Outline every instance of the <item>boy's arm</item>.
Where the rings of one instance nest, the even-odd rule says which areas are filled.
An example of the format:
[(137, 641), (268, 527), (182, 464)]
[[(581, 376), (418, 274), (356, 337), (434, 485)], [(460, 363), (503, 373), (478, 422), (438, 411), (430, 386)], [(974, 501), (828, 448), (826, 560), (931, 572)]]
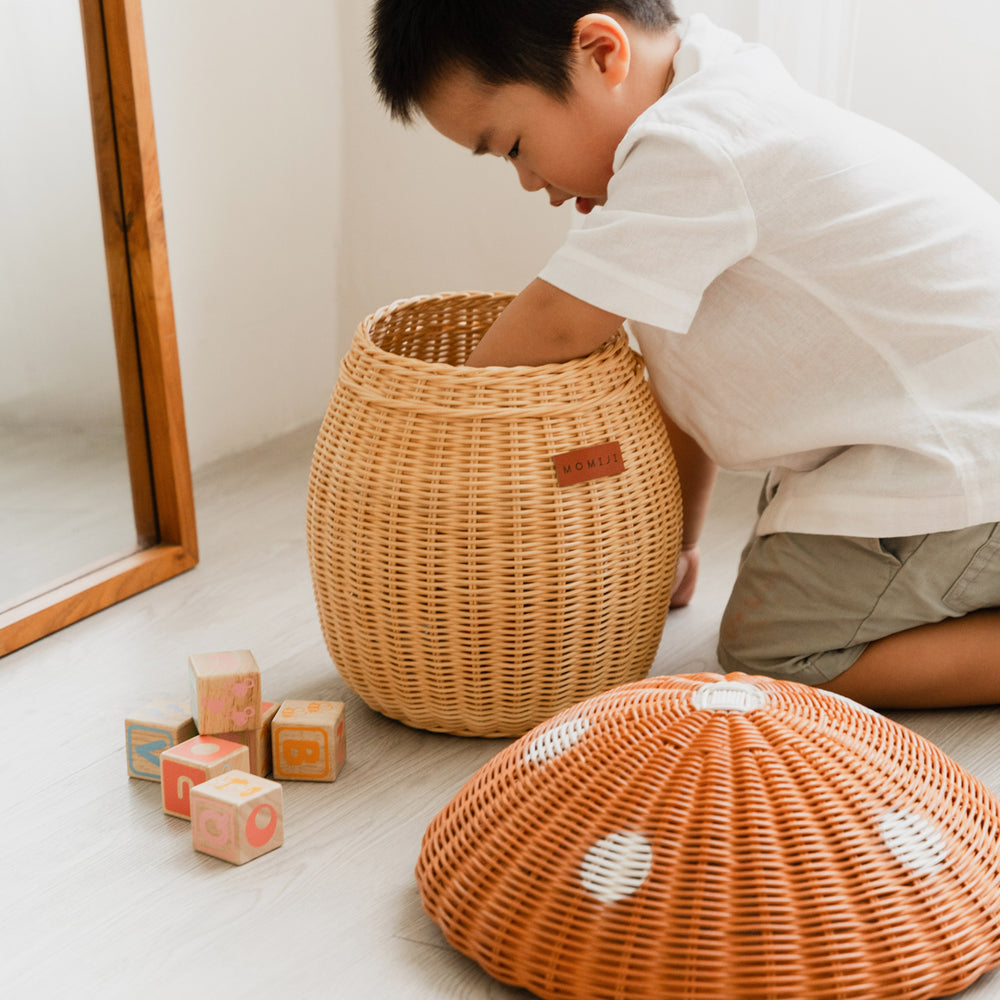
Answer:
[(623, 322), (623, 318), (595, 307), (559, 289), (537, 277), (507, 306), (464, 363), (471, 367), (535, 365), (566, 361), (587, 355), (602, 345)]
[[(602, 310), (564, 292), (537, 277), (508, 305), (469, 356), (465, 364), (470, 367), (537, 365), (583, 357), (602, 345), (623, 322), (623, 317)], [(693, 596), (699, 565), (698, 543), (717, 471), (716, 465), (693, 439), (679, 428), (660, 407), (669, 436), (681, 484), (683, 511), (683, 535), (681, 559), (677, 571), (671, 603), (674, 607), (685, 606)]]
[(682, 496), (683, 522), (682, 548), (674, 582), (674, 588), (671, 598), (671, 607), (683, 607), (690, 602), (696, 585), (700, 559), (699, 541), (717, 474), (717, 466), (705, 453), (697, 442), (678, 427), (661, 407), (661, 413), (667, 430), (678, 471)]

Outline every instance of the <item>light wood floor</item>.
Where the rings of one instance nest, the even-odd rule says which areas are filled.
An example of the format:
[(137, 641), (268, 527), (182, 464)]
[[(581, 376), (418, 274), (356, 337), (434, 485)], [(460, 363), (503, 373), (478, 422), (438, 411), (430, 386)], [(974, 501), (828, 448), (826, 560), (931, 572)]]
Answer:
[[(498, 984), (449, 947), (421, 909), (412, 874), (424, 828), (473, 772), (505, 744), (417, 732), (370, 712), (342, 683), (328, 660), (314, 610), (304, 539), (305, 494), (314, 430), (308, 428), (247, 454), (223, 461), (195, 478), (202, 561), (195, 570), (0, 660), (0, 705), (4, 706), (0, 774), (5, 806), (0, 824), (0, 996), (13, 998), (176, 997), (186, 994), (290, 998), (513, 1000), (530, 995)], [(333, 698), (347, 702), (348, 762), (334, 785), (285, 783), (285, 846), (243, 867), (234, 867), (192, 851), (188, 823), (162, 814), (158, 785), (125, 777), (123, 718), (131, 709), (154, 697), (186, 697), (186, 657), (193, 652), (250, 647), (262, 667), (265, 698)], [(704, 571), (694, 604), (669, 616), (654, 674), (715, 670), (714, 633), (753, 512), (757, 480), (727, 475), (720, 483), (704, 539)], [(898, 713), (895, 717), (929, 738), (1000, 794), (1000, 715), (995, 709), (958, 712)], [(1000, 975), (992, 973), (961, 995), (967, 1000), (1000, 997)]]

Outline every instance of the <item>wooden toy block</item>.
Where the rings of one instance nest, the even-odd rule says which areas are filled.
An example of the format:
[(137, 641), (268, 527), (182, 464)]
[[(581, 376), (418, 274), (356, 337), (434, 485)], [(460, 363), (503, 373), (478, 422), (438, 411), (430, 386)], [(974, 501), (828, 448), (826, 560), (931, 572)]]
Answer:
[(199, 735), (161, 753), (162, 793), (163, 809), (166, 813), (186, 819), (190, 819), (190, 792), (192, 788), (223, 773), (236, 769), (246, 771), (249, 764), (249, 752), (247, 747), (219, 737)]
[(239, 770), (232, 770), (194, 787), (190, 794), (193, 847), (199, 851), (238, 865), (242, 864), (283, 845), (282, 787), (279, 783)]
[(272, 739), (272, 770), (274, 779), (334, 781), (347, 756), (344, 723), (345, 705), (341, 702), (286, 700), (282, 704), (271, 725)]
[(226, 739), (245, 745), (249, 749), (250, 761), (248, 769), (254, 775), (265, 777), (270, 774), (272, 767), (271, 723), (279, 708), (278, 702), (261, 702), (261, 725), (255, 729), (224, 734)]
[(260, 672), (257, 664), (249, 649), (225, 652), (196, 654), (189, 657), (192, 714), (200, 734), (211, 735), (256, 729), (260, 722), (261, 700)]
[(161, 781), (160, 756), (161, 752), (198, 734), (187, 702), (158, 700), (148, 703), (128, 716), (125, 721), (127, 771), (131, 777), (154, 781)]

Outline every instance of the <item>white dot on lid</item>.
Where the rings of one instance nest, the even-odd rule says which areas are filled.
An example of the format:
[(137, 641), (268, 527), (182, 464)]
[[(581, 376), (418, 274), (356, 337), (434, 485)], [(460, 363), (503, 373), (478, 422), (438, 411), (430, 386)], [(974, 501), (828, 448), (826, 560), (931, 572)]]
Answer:
[(524, 762), (541, 764), (565, 752), (582, 738), (589, 726), (589, 720), (585, 717), (577, 717), (545, 729), (530, 741), (524, 751)]
[(709, 682), (703, 685), (692, 694), (692, 703), (697, 710), (747, 712), (764, 707), (767, 703), (767, 696), (764, 691), (752, 684), (732, 681), (721, 681), (719, 682)]
[(634, 894), (646, 881), (652, 866), (653, 856), (652, 847), (646, 838), (635, 832), (623, 831), (613, 833), (595, 843), (588, 852), (581, 866), (580, 877), (584, 888), (601, 902), (611, 904)]
[(879, 831), (887, 847), (903, 865), (919, 875), (930, 875), (940, 870), (947, 861), (947, 850), (941, 833), (927, 820), (910, 812), (890, 810), (879, 818)]

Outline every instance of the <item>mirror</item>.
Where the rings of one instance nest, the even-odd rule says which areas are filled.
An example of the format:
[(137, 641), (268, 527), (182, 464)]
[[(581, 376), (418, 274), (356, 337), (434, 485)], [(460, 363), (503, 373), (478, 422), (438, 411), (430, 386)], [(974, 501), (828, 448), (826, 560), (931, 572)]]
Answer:
[(5, 363), (0, 370), (0, 554), (0, 608), (16, 606), (115, 553), (127, 554), (136, 547), (106, 269), (83, 44), (77, 0), (19, 1), (0, 5), (0, 71), (6, 79), (0, 90), (0, 133), (9, 139), (0, 167), (0, 322)]
[(197, 561), (197, 543), (140, 5), (137, 0), (19, 0), (0, 5), (0, 75), (4, 80), (0, 125), (13, 140), (0, 166), (0, 340), (6, 358), (0, 376), (0, 656), (193, 566)]

